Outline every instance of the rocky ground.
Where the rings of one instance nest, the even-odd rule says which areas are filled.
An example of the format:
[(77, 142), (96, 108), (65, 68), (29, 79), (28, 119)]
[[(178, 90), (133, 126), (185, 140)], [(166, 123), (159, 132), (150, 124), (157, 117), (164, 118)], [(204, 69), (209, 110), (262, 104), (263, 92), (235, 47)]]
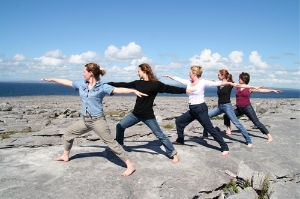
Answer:
[[(300, 99), (270, 99), (256, 98), (251, 100), (261, 121), (270, 131), (274, 138), (274, 142), (268, 144), (266, 137), (245, 117), (238, 118), (249, 132), (254, 145), (252, 149), (247, 149), (244, 138), (233, 125), (233, 134), (229, 136), (222, 135), (229, 146), (230, 152), (229, 156), (222, 157), (218, 144), (210, 137), (206, 140), (201, 139), (203, 128), (196, 120), (185, 128), (186, 142), (183, 146), (175, 146), (179, 154), (180, 162), (172, 165), (171, 160), (167, 158), (163, 148), (147, 126), (141, 122), (125, 131), (125, 148), (137, 170), (132, 176), (124, 177), (120, 175), (125, 169), (124, 163), (116, 157), (94, 133), (90, 132), (75, 140), (74, 146), (71, 152), (71, 159), (69, 163), (52, 161), (63, 152), (62, 137), (65, 128), (81, 117), (80, 108), (80, 98), (76, 96), (39, 96), (35, 97), (20, 97), (0, 98), (0, 134), (1, 138), (0, 147), (0, 178), (1, 182), (0, 193), (0, 198), (92, 198), (128, 198), (132, 199), (181, 198), (262, 198), (262, 193), (267, 198), (300, 198), (300, 150), (299, 146), (300, 112)], [(187, 97), (157, 97), (154, 106), (157, 120), (164, 132), (173, 142), (176, 138), (175, 119), (188, 109)], [(104, 98), (103, 104), (108, 124), (112, 133), (115, 134), (115, 125), (132, 110), (135, 102), (135, 97), (112, 96)], [(224, 130), (223, 121), (221, 117), (212, 118), (213, 124)], [(217, 106), (217, 98), (206, 98), (209, 109)]]

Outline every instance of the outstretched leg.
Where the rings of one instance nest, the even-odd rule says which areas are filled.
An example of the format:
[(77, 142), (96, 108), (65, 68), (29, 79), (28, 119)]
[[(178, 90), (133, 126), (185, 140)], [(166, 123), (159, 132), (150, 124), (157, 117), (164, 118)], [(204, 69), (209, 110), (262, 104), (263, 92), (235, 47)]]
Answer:
[(156, 119), (149, 119), (143, 121), (152, 131), (155, 136), (159, 139), (161, 143), (164, 147), (168, 156), (168, 157), (173, 158), (173, 163), (177, 163), (179, 160), (176, 149), (174, 147), (170, 140), (162, 131)]
[(67, 162), (69, 161), (69, 157), (70, 151), (72, 147), (74, 139), (75, 138), (89, 131), (85, 124), (84, 119), (81, 119), (68, 127), (65, 132), (63, 137), (64, 143), (64, 151), (62, 155), (54, 159), (56, 161), (62, 161)]

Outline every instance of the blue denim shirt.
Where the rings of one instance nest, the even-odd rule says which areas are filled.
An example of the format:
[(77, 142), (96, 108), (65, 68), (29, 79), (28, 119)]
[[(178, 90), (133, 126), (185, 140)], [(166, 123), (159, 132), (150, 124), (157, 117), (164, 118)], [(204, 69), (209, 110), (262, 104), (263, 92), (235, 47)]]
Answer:
[(77, 91), (79, 91), (79, 94), (81, 98), (82, 104), (82, 115), (86, 117), (86, 112), (88, 111), (91, 116), (94, 117), (103, 114), (103, 109), (102, 104), (103, 98), (107, 95), (112, 95), (112, 91), (116, 88), (105, 83), (103, 83), (99, 81), (95, 84), (93, 88), (89, 90), (88, 87), (88, 82), (87, 82), (83, 80), (80, 81), (73, 81), (72, 84), (73, 88)]

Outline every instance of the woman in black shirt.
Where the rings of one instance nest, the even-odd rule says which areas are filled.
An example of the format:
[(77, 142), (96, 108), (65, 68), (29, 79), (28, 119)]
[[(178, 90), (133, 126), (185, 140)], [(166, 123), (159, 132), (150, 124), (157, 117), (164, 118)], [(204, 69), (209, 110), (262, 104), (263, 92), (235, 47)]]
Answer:
[(118, 87), (132, 88), (149, 95), (147, 96), (137, 97), (133, 112), (128, 115), (119, 122), (116, 126), (116, 139), (119, 144), (122, 145), (124, 144), (124, 133), (126, 129), (136, 124), (141, 121), (147, 125), (161, 142), (165, 148), (168, 156), (173, 159), (172, 162), (176, 164), (179, 160), (177, 153), (173, 145), (167, 136), (163, 133), (158, 124), (154, 114), (153, 107), (154, 100), (158, 93), (165, 93), (180, 94), (192, 91), (187, 89), (168, 85), (166, 85), (159, 81), (153, 72), (151, 67), (147, 63), (139, 64), (138, 71), (138, 75), (141, 80), (136, 80), (128, 83), (124, 82), (114, 83), (116, 82), (108, 82), (111, 86)]

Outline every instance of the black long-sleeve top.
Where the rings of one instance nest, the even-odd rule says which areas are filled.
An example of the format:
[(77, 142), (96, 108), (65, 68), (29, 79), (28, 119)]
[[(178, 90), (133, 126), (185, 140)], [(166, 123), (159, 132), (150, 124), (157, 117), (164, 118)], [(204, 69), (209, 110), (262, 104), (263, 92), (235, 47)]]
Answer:
[(155, 117), (153, 109), (153, 105), (155, 98), (156, 97), (158, 93), (164, 93), (179, 94), (186, 93), (186, 89), (184, 88), (173, 86), (167, 85), (159, 81), (154, 81), (134, 80), (136, 81), (128, 82), (129, 83), (123, 82), (110, 82), (106, 83), (108, 84), (115, 87), (120, 87), (136, 89), (137, 90), (148, 95), (148, 96), (137, 97), (133, 112), (132, 113), (139, 118), (144, 119), (154, 119)]

